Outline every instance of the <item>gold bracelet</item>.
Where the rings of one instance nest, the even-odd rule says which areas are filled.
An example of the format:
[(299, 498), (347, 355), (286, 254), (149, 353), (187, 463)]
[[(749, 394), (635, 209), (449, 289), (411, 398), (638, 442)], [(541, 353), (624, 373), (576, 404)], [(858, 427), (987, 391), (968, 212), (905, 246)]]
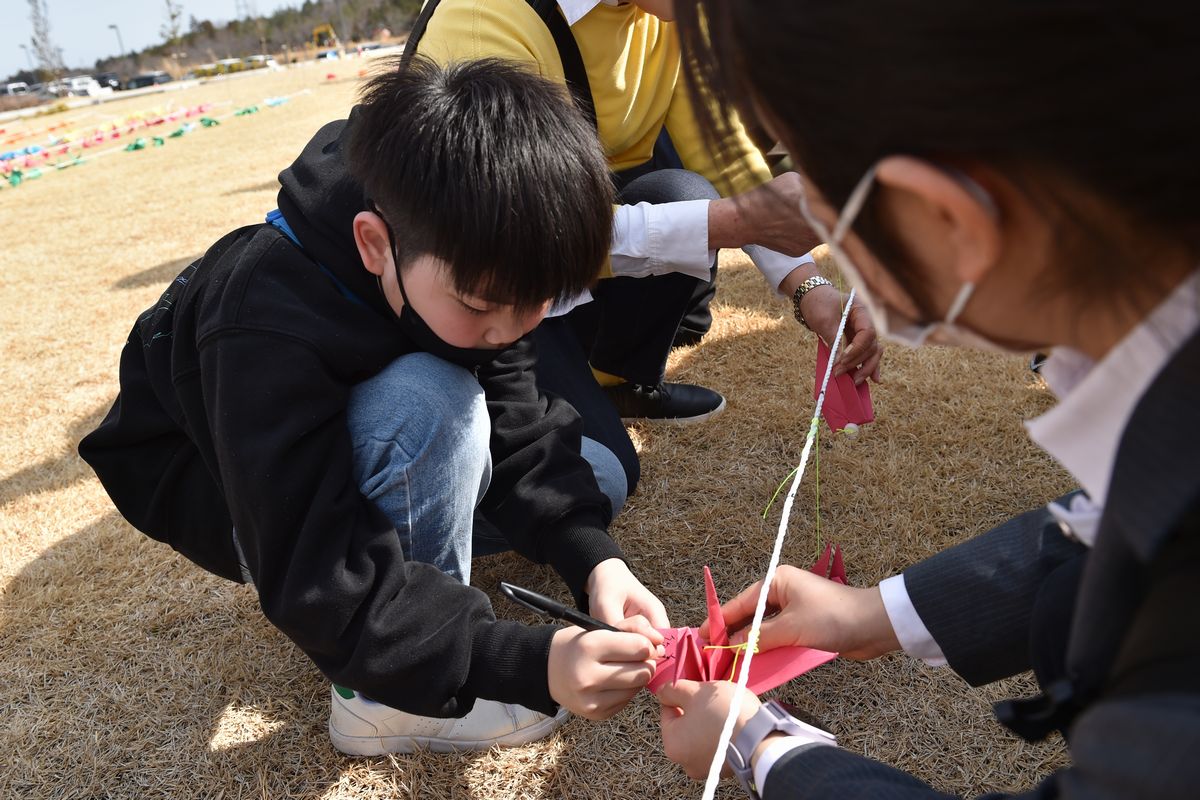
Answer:
[(804, 318), (801, 309), (801, 301), (805, 294), (819, 286), (833, 286), (832, 282), (821, 276), (813, 276), (804, 281), (797, 287), (792, 296), (794, 316), (805, 328), (811, 330), (811, 328)]

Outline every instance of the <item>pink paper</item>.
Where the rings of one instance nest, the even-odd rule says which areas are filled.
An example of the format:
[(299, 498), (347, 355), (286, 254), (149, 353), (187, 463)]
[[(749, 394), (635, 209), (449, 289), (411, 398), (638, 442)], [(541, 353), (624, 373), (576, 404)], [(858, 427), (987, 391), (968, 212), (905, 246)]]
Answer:
[(710, 639), (713, 644), (725, 645), (729, 643), (726, 625), (720, 610), (721, 604), (709, 568), (706, 564), (704, 571), (706, 590), (707, 617), (709, 622)]
[[(822, 414), (833, 432), (844, 430), (848, 424), (861, 425), (872, 422), (875, 417), (867, 380), (856, 386), (850, 374), (845, 373), (836, 377), (831, 377), (826, 393)], [(818, 343), (813, 400), (817, 399), (831, 353), (830, 348), (817, 336)]]
[(840, 545), (834, 549), (833, 545), (827, 544), (822, 555), (809, 571), (839, 583), (847, 585), (846, 575)]
[[(729, 649), (716, 649), (729, 643), (728, 630), (720, 610), (720, 603), (708, 566), (704, 569), (710, 640), (701, 639), (698, 628), (663, 628), (665, 657), (658, 661), (655, 674), (646, 688), (655, 693), (663, 686), (680, 678), (697, 681), (736, 680), (742, 652)], [(756, 694), (761, 694), (835, 658), (838, 654), (809, 648), (786, 646), (754, 654), (747, 687)], [(813, 571), (845, 584), (845, 575), (840, 548), (833, 552), (831, 565), (831, 548), (827, 547), (822, 559), (813, 567)]]

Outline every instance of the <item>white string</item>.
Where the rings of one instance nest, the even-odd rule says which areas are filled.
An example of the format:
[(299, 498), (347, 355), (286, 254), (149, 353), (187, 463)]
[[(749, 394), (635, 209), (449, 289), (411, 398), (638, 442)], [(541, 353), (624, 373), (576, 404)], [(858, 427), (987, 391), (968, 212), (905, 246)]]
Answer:
[(855, 293), (852, 289), (845, 305), (831, 351), (797, 470), (784, 504), (781, 519), (770, 562), (759, 593), (755, 612), (748, 637), (737, 683), (738, 688), (727, 716), (711, 763), (703, 794), (703, 800), (713, 800), (725, 760), (725, 756), (740, 709), (743, 691), (747, 687), (752, 659), (756, 651), (760, 629), (765, 613), (769, 588), (775, 576), (781, 557), (782, 546), (786, 535), (792, 506), (817, 434), (826, 393)]

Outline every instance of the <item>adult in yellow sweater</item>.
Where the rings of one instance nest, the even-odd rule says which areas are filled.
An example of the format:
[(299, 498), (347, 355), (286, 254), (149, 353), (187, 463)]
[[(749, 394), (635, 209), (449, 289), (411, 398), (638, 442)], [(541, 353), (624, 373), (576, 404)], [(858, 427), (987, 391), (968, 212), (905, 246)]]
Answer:
[[(637, 457), (620, 418), (648, 418), (692, 423), (722, 411), (725, 398), (706, 387), (664, 382), (666, 358), (672, 346), (698, 342), (712, 322), (707, 305), (715, 290), (717, 249), (744, 247), (772, 289), (792, 298), (797, 319), (831, 342), (840, 319), (843, 296), (821, 277), (808, 252), (817, 242), (798, 212), (799, 181), (795, 173), (773, 178), (761, 153), (736, 120), (714, 149), (705, 138), (692, 107), (681, 65), (679, 42), (672, 22), (674, 0), (558, 0), (557, 5), (583, 61), (597, 126), (623, 204), (615, 209), (610, 278), (601, 280), (588, 301), (544, 322), (537, 331), (540, 384), (575, 404), (584, 420), (585, 435), (609, 448), (621, 462), (631, 492), (639, 476)], [(566, 83), (570, 73), (550, 28), (528, 0), (431, 0), (436, 2), (414, 51), (440, 62), (498, 57), (524, 63), (546, 77)], [(852, 371), (857, 382), (878, 375), (880, 349), (866, 308), (854, 308), (848, 324), (847, 346), (835, 370)]]

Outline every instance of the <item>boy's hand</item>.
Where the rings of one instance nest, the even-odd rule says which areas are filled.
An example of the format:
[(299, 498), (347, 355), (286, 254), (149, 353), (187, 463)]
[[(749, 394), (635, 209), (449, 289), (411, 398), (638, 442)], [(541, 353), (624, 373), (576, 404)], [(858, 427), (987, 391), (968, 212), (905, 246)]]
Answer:
[(615, 625), (621, 620), (638, 615), (645, 617), (653, 628), (666, 628), (671, 626), (662, 602), (638, 580), (621, 559), (613, 558), (599, 563), (589, 576), (585, 586), (589, 599), (589, 613), (602, 621)]
[[(689, 777), (699, 780), (706, 776), (730, 707), (738, 690), (737, 684), (729, 681), (699, 682), (681, 679), (658, 690), (658, 698), (661, 703), (661, 728), (664, 750), (668, 758), (683, 767)], [(760, 707), (760, 700), (748, 690), (740, 690), (744, 693), (734, 731), (735, 736)], [(722, 774), (730, 774), (727, 765)]]
[(577, 627), (570, 627), (557, 631), (552, 638), (548, 662), (548, 681), (551, 697), (574, 714), (593, 720), (607, 719), (621, 710), (637, 692), (649, 682), (655, 671), (655, 659), (665, 655), (662, 646), (663, 637), (641, 616), (617, 622), (622, 633), (600, 630), (587, 632)]

